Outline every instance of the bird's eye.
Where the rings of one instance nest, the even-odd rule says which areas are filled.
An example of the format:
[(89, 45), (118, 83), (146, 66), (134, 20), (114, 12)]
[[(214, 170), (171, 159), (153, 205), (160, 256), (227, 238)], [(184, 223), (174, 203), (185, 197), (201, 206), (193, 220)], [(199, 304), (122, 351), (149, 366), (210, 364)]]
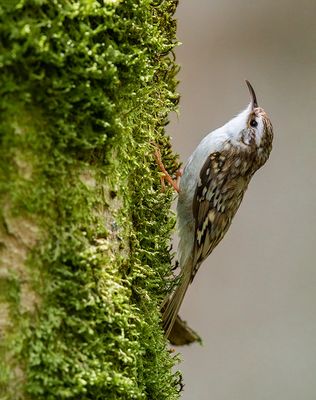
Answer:
[(253, 127), (257, 127), (258, 124), (256, 120), (254, 119), (253, 118), (250, 122), (250, 126)]

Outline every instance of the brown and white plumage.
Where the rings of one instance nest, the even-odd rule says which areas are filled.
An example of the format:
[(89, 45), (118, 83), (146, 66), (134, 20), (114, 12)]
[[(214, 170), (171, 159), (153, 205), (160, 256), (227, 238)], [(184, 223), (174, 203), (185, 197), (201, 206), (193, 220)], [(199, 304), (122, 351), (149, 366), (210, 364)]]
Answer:
[(251, 102), (246, 109), (223, 126), (207, 135), (196, 148), (186, 164), (181, 181), (177, 209), (177, 221), (179, 237), (178, 257), (181, 270), (181, 276), (179, 285), (165, 303), (163, 311), (163, 323), (167, 338), (169, 336), (185, 294), (188, 288), (201, 264), (208, 256), (222, 239), (227, 231), (238, 208), (252, 176), (268, 159), (272, 146), (273, 132), (271, 122), (263, 109), (258, 106), (254, 91), (250, 83), (246, 81), (252, 98)]

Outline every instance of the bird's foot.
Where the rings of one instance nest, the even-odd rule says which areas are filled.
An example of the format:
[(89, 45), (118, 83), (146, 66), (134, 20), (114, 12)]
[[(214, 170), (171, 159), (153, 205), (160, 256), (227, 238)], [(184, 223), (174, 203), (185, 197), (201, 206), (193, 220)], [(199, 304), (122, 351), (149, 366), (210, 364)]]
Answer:
[(158, 148), (156, 144), (155, 146), (155, 151), (154, 153), (155, 159), (159, 168), (162, 173), (160, 177), (162, 189), (164, 192), (165, 188), (165, 181), (166, 181), (179, 193), (180, 189), (179, 188), (180, 177), (183, 175), (183, 171), (184, 170), (180, 169), (175, 173), (177, 179), (173, 179), (167, 171), (162, 161), (161, 153), (159, 147)]

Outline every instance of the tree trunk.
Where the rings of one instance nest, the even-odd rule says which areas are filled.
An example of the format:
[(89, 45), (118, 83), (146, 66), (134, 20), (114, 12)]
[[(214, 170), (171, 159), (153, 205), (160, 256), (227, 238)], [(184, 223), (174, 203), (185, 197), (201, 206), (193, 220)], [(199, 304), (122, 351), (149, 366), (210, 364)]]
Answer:
[(176, 26), (173, 16), (177, 1), (121, 0), (64, 1), (60, 0), (1, 0), (0, 5), (1, 24), (0, 125), (1, 144), (0, 173), (1, 206), (0, 223), (0, 399), (26, 399), (178, 399), (178, 376), (170, 370), (177, 361), (167, 348), (160, 321), (160, 304), (170, 286), (168, 279), (171, 265), (170, 237), (175, 221), (169, 210), (173, 194), (171, 189), (161, 192), (160, 175), (153, 156), (155, 145), (159, 145), (166, 168), (173, 174), (178, 166), (164, 131), (168, 113), (176, 108), (178, 96), (175, 91), (177, 67), (170, 53), (175, 45)]

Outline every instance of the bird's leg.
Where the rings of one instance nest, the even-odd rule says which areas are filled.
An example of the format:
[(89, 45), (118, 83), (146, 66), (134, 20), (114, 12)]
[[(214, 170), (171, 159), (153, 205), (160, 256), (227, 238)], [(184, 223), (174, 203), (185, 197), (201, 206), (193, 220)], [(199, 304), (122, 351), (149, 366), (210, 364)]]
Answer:
[(179, 194), (179, 185), (180, 177), (181, 177), (183, 173), (182, 169), (179, 169), (176, 173), (176, 178), (175, 180), (170, 176), (165, 167), (162, 161), (161, 157), (161, 153), (159, 148), (155, 146), (155, 150), (154, 155), (159, 168), (163, 174), (160, 178), (161, 180), (162, 189), (165, 190), (165, 181), (167, 181)]

